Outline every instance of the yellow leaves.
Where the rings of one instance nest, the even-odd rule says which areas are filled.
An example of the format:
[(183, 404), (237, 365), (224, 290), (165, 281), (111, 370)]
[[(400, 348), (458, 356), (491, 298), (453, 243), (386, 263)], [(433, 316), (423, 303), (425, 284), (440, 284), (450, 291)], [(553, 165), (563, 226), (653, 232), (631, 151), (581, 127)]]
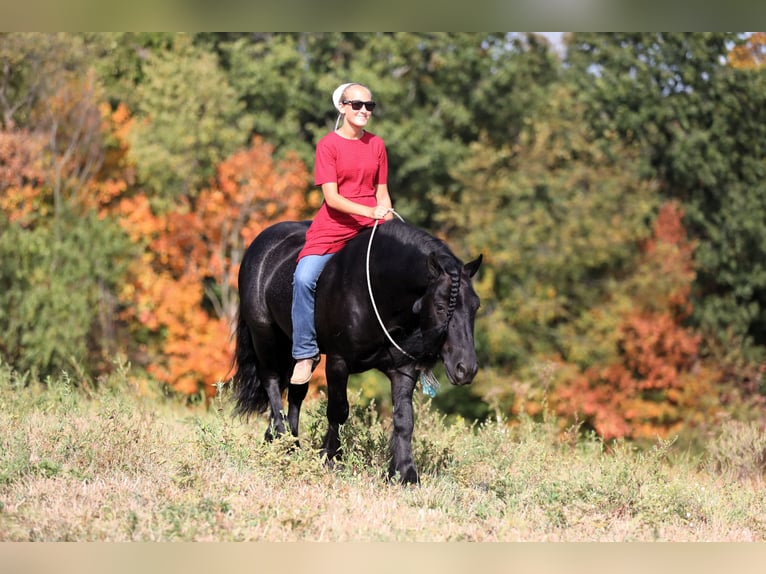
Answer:
[(30, 218), (33, 213), (38, 212), (40, 208), (39, 201), (40, 189), (30, 185), (26, 185), (20, 188), (7, 188), (0, 197), (0, 209), (8, 215), (10, 221), (23, 223)]
[(158, 223), (153, 214), (148, 199), (143, 193), (134, 197), (127, 197), (122, 199), (119, 203), (116, 209), (116, 214), (119, 218), (119, 222), (121, 226), (129, 235), (132, 241), (139, 244), (145, 237), (153, 235), (156, 231), (158, 227)]
[(753, 32), (742, 45), (737, 46), (732, 49), (728, 56), (729, 63), (732, 67), (740, 69), (757, 70), (766, 66), (766, 32)]
[(111, 118), (112, 122), (115, 127), (115, 133), (121, 134), (129, 130), (132, 119), (127, 106), (124, 102), (120, 102), (115, 110), (111, 114)]
[(556, 296), (556, 292), (555, 288), (549, 286), (545, 291), (545, 296), (549, 299), (554, 299)]
[(121, 197), (127, 191), (127, 182), (122, 179), (116, 179), (108, 178), (104, 180), (93, 182), (90, 186), (90, 193), (86, 194), (83, 203), (84, 206), (98, 210), (100, 217), (105, 217), (109, 215), (110, 211), (108, 208), (111, 203)]

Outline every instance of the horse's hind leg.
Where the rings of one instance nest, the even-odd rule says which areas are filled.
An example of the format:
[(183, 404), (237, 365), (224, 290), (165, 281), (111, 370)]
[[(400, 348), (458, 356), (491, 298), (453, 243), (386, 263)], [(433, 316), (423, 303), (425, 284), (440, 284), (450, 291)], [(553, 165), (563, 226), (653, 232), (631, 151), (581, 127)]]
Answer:
[[(308, 385), (289, 385), (288, 396), (288, 412), (285, 416), (282, 403), (282, 393), (280, 385), (280, 375), (271, 373), (263, 377), (263, 383), (269, 399), (270, 411), (270, 423), (265, 434), (265, 439), (269, 442), (286, 433), (285, 422), (286, 420), (293, 437), (298, 438), (299, 421), (301, 406), (308, 390)], [(300, 446), (297, 440), (295, 446)]]
[(270, 413), (270, 423), (265, 434), (265, 440), (270, 441), (286, 433), (282, 394), (287, 384), (287, 378), (292, 361), (290, 354), (290, 340), (279, 330), (275, 324), (268, 322), (262, 322), (255, 325), (252, 330), (255, 335), (253, 339), (259, 363), (259, 378), (267, 396)]
[(273, 372), (269, 372), (263, 374), (262, 383), (268, 396), (270, 409), (270, 423), (265, 434), (265, 439), (270, 442), (275, 438), (285, 433), (284, 419), (279, 375)]
[(326, 373), (328, 388), (328, 398), (327, 409), (328, 429), (325, 435), (321, 451), (322, 455), (326, 457), (327, 462), (330, 463), (341, 456), (340, 429), (340, 425), (344, 424), (348, 418), (349, 412), (349, 406), (347, 395), (348, 369), (342, 360), (332, 358), (328, 356), (326, 364)]

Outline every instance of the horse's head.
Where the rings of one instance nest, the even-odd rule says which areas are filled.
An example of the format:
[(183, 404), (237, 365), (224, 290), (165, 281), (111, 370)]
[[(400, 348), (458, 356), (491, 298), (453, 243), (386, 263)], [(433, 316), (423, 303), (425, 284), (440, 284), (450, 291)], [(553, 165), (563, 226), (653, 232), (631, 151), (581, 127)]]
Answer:
[(442, 358), (449, 381), (455, 385), (463, 385), (471, 383), (478, 370), (478, 363), (474, 342), (474, 325), (476, 313), (479, 307), (479, 298), (472, 286), (471, 279), (477, 271), (482, 261), (482, 256), (464, 265), (456, 264), (454, 259), (442, 257), (432, 253), (428, 259), (429, 285), (424, 295), (415, 302), (412, 310), (419, 316), (424, 348), (429, 351), (434, 351)]

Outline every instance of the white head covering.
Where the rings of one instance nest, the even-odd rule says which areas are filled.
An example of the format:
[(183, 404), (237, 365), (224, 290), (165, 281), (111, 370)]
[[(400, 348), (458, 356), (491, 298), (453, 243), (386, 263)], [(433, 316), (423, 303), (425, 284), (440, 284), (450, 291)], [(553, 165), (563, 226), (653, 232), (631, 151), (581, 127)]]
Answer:
[(334, 91), (332, 97), (332, 102), (334, 107), (340, 112), (340, 102), (344, 92), (348, 87), (356, 83), (344, 83), (337, 87)]
[(332, 95), (332, 101), (333, 105), (339, 112), (337, 119), (336, 118), (335, 130), (337, 130), (342, 115), (340, 102), (344, 92), (348, 87), (356, 84), (352, 82), (353, 83), (345, 83), (338, 86), (334, 91)]

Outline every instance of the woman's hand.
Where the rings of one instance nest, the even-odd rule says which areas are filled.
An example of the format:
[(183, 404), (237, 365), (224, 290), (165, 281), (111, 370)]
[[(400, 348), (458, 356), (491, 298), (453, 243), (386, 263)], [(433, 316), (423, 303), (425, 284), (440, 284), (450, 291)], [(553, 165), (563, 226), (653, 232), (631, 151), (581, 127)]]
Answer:
[(378, 205), (372, 209), (372, 213), (371, 217), (376, 220), (383, 219), (393, 210), (389, 207)]

